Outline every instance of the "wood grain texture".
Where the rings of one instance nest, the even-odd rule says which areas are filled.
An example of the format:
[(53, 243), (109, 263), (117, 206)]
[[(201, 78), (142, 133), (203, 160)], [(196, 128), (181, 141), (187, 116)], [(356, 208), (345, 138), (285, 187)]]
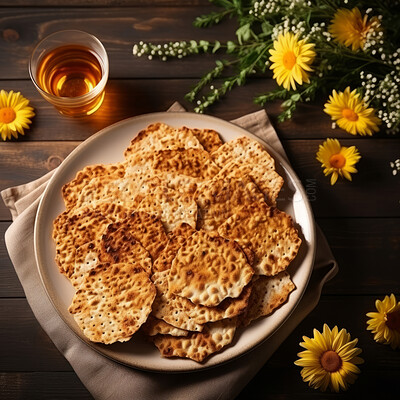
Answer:
[(25, 295), (21, 285), (15, 271), (8, 254), (5, 243), (5, 232), (8, 228), (11, 223), (7, 222), (0, 222), (0, 298), (7, 297), (24, 297)]
[(333, 186), (330, 185), (329, 177), (324, 177), (320, 163), (314, 159), (322, 140), (298, 140), (282, 141), (294, 169), (299, 176), (307, 192), (311, 189), (312, 196), (308, 195), (316, 217), (389, 217), (400, 216), (399, 197), (400, 181), (398, 176), (393, 176), (389, 163), (397, 158), (400, 145), (400, 139), (387, 140), (374, 138), (358, 138), (340, 139), (342, 145), (348, 147), (355, 145), (359, 150), (362, 157), (360, 161), (356, 166), (359, 172), (353, 175), (353, 182), (342, 179)]
[(274, 400), (279, 399), (314, 400), (350, 400), (366, 398), (382, 398), (381, 396), (397, 396), (397, 387), (396, 382), (400, 373), (396, 370), (383, 371), (381, 370), (372, 370), (364, 371), (362, 367), (362, 372), (356, 381), (347, 392), (334, 393), (329, 391), (325, 392), (311, 388), (305, 383), (302, 380), (298, 369), (286, 366), (285, 368), (263, 368), (261, 372), (243, 390), (234, 400)]
[(26, 300), (27, 299), (1, 299), (0, 304), (0, 338), (2, 345), (0, 349), (0, 371), (63, 371), (71, 371), (72, 369), (68, 363), (54, 345), (35, 318)]
[(339, 266), (339, 272), (324, 288), (324, 294), (346, 295), (369, 294), (383, 295), (393, 293), (399, 290), (400, 272), (398, 266), (400, 258), (400, 218), (318, 218), (317, 222), (323, 231), (328, 241)]
[[(48, 103), (41, 97), (29, 80), (11, 80), (2, 82), (2, 88), (8, 91), (12, 90), (19, 91), (29, 99), (36, 112), (31, 128), (19, 141), (64, 140), (84, 140), (99, 130), (114, 123), (130, 117), (147, 113), (166, 111), (175, 101), (179, 101), (188, 111), (193, 111), (195, 105), (184, 100), (184, 96), (196, 83), (196, 79), (110, 79), (106, 87), (106, 95), (102, 107), (90, 117), (78, 119), (70, 118), (61, 115)], [(295, 113), (293, 120), (282, 123), (277, 123), (277, 116), (281, 113), (280, 100), (266, 105), (265, 109), (281, 139), (344, 138), (353, 138), (356, 142), (360, 137), (354, 137), (340, 129), (332, 130), (330, 118), (323, 111), (323, 101), (312, 104), (301, 104)], [(273, 79), (253, 79), (244, 86), (236, 88), (220, 102), (211, 107), (207, 113), (226, 120), (231, 120), (262, 109), (252, 101), (255, 95), (271, 90), (276, 87)], [(392, 136), (379, 131), (373, 138), (392, 140)]]
[(132, 7), (139, 6), (143, 7), (166, 6), (196, 6), (201, 5), (203, 6), (211, 4), (209, 0), (1, 0), (0, 7), (14, 7), (18, 6), (33, 7), (44, 7), (48, 6), (55, 7), (102, 7), (106, 6), (115, 7)]
[[(20, 143), (4, 142), (0, 144), (0, 170), (3, 171), (0, 178), (0, 191), (9, 187), (23, 184), (36, 179), (57, 167), (73, 149), (77, 146), (78, 142), (28, 142), (21, 146)], [(0, 220), (10, 220), (10, 213), (1, 200), (0, 205)]]
[[(29, 78), (28, 69), (28, 61), (34, 48), (39, 41), (53, 32), (68, 29), (76, 29), (88, 32), (96, 36), (103, 44), (107, 51), (110, 63), (110, 77), (117, 78), (127, 77), (131, 78), (140, 77), (144, 78), (169, 77), (196, 77), (204, 73), (207, 64), (206, 60), (209, 59), (209, 67), (213, 65), (214, 56), (202, 56), (202, 62), (196, 57), (190, 57), (180, 60), (171, 60), (168, 66), (163, 62), (159, 61), (149, 62), (146, 57), (139, 58), (132, 56), (132, 45), (142, 40), (160, 43), (181, 40), (199, 39), (212, 40), (218, 39), (222, 41), (234, 39), (235, 20), (228, 20), (223, 24), (206, 29), (199, 29), (192, 26), (193, 20), (199, 15), (210, 11), (210, 7), (104, 8), (98, 8), (90, 9), (86, 12), (79, 12), (75, 9), (45, 8), (27, 8), (23, 7), (19, 9), (2, 9), (0, 20), (0, 51), (7, 63), (0, 63), (0, 76), (4, 79), (20, 79)], [(8, 67), (13, 64), (13, 68)]]
[(74, 372), (61, 372), (53, 371), (51, 372), (26, 372), (0, 373), (0, 393), (3, 399), (12, 400), (90, 400), (94, 399), (81, 382)]

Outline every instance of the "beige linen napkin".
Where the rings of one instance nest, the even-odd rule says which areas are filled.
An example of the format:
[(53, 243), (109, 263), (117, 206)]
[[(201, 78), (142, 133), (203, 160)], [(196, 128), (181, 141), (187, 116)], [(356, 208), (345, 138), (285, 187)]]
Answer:
[[(65, 324), (51, 304), (42, 285), (35, 262), (33, 238), (34, 221), (39, 201), (47, 183), (54, 171), (33, 182), (5, 190), (1, 193), (5, 203), (10, 210), (14, 221), (5, 234), (6, 244), (11, 259), (25, 292), (28, 301), (38, 321), (59, 350), (67, 359), (83, 383), (96, 399), (104, 400), (109, 399), (115, 400), (134, 399), (146, 400), (163, 399), (183, 400), (210, 399), (234, 399), (293, 330), (318, 303), (323, 285), (337, 273), (337, 266), (324, 236), (318, 229), (317, 234), (317, 252), (313, 272), (305, 294), (295, 311), (279, 330), (254, 350), (224, 365), (207, 370), (183, 374), (161, 374), (133, 369), (122, 365), (104, 357), (89, 347), (75, 335), (69, 327)], [(285, 152), (265, 112), (260, 111), (232, 121), (263, 139), (285, 158)], [(184, 111), (180, 105), (176, 103), (169, 110)]]

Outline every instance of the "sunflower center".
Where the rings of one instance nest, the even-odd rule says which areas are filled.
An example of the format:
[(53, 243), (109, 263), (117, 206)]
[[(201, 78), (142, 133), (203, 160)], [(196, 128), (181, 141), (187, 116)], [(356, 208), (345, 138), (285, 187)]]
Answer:
[(13, 108), (9, 107), (5, 107), (0, 109), (0, 122), (7, 124), (12, 122), (15, 120), (16, 116), (16, 114)]
[(330, 157), (329, 162), (332, 167), (337, 168), (339, 169), (344, 167), (346, 163), (346, 159), (343, 155), (339, 153), (340, 154), (335, 154)]
[(389, 329), (394, 330), (400, 333), (400, 310), (387, 314), (386, 319), (386, 325)]
[(342, 360), (338, 354), (334, 351), (330, 350), (324, 352), (320, 358), (320, 363), (323, 369), (324, 369), (328, 372), (335, 372), (339, 370), (341, 368), (342, 364)]
[(283, 64), (286, 69), (291, 70), (296, 63), (296, 59), (297, 59), (293, 51), (287, 51), (283, 56), (283, 61), (282, 59)]
[(358, 114), (356, 113), (352, 110), (348, 108), (344, 108), (342, 112), (343, 117), (350, 121), (357, 121), (358, 119)]

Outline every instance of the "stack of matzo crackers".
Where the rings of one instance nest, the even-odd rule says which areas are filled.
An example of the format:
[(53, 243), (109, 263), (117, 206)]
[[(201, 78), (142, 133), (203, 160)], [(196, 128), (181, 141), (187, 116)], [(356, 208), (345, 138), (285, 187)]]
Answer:
[(176, 128), (158, 122), (147, 127), (134, 138), (124, 153), (125, 161), (115, 164), (86, 166), (62, 190), (66, 209), (54, 222), (53, 238), (56, 244), (56, 261), (61, 271), (77, 289), (69, 309), (85, 336), (92, 341), (108, 344), (127, 341), (138, 331), (149, 336), (164, 357), (187, 357), (199, 362), (231, 343), (237, 327), (248, 325), (254, 320), (267, 315), (286, 301), (294, 286), (286, 269), (297, 254), (301, 240), (290, 216), (276, 208), (276, 200), (284, 180), (275, 170), (274, 160), (259, 143), (246, 137), (241, 137), (224, 144), (215, 130), (203, 129)]

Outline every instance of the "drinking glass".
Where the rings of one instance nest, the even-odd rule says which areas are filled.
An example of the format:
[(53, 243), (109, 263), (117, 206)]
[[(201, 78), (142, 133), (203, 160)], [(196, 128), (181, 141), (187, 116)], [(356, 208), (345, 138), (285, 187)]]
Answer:
[(108, 57), (105, 49), (101, 42), (93, 35), (79, 30), (64, 30), (52, 34), (41, 40), (34, 49), (29, 62), (29, 72), (31, 79), (39, 93), (61, 113), (68, 116), (83, 116), (92, 114), (99, 109), (103, 101), (105, 93), (105, 87), (108, 79), (109, 69)]

